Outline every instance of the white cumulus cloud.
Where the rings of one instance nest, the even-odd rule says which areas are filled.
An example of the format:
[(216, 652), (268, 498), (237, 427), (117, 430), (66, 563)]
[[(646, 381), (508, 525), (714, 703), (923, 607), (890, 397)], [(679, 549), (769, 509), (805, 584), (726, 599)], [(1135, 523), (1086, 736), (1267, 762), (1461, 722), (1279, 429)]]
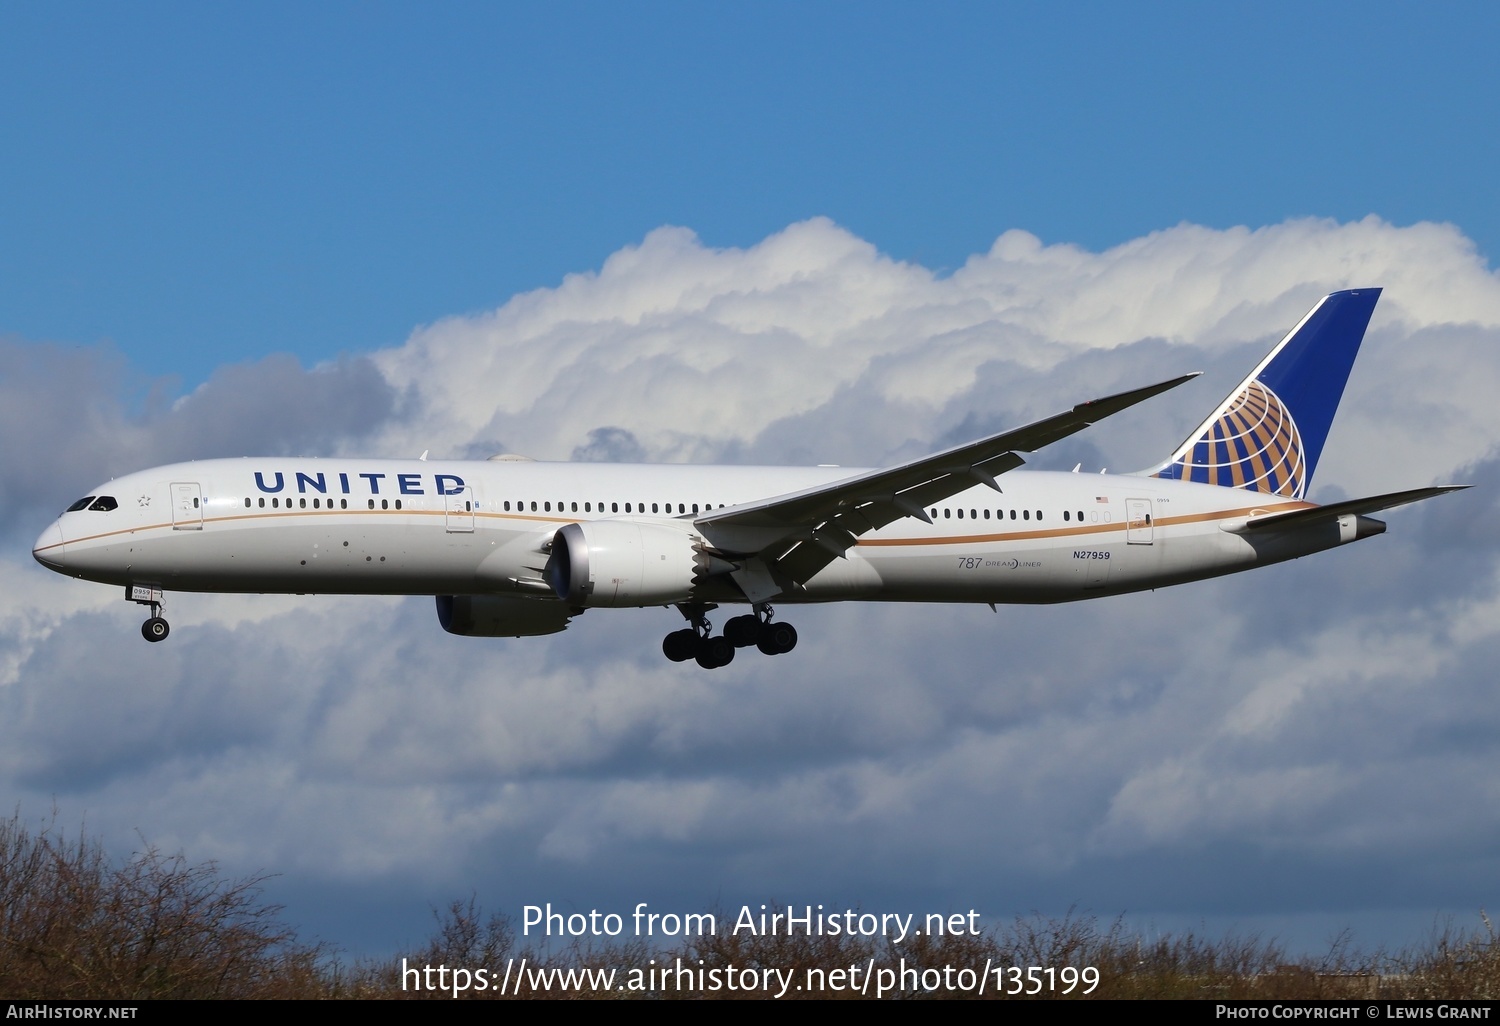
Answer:
[[(476, 891), (493, 907), (565, 899), (623, 908), (665, 894), (681, 908), (766, 900), (918, 901), (1008, 915), (1056, 898), (1145, 911), (1183, 900), (1220, 911), (1253, 910), (1233, 887), (1181, 871), (1211, 853), (1273, 851), (1293, 876), (1338, 860), (1351, 909), (1494, 904), (1496, 806), (1477, 783), (1497, 775), (1491, 669), (1500, 653), (1495, 485), (1500, 483), (1500, 283), (1453, 225), (1396, 226), (1372, 217), (1350, 225), (1304, 219), (1251, 230), (1178, 225), (1097, 254), (1010, 230), (949, 276), (895, 260), (826, 219), (795, 224), (747, 249), (709, 249), (685, 228), (663, 228), (558, 285), (419, 329), (401, 346), (306, 370), (286, 356), (223, 370), (193, 395), (131, 411), (117, 356), (5, 341), (0, 416), (10, 438), (0, 462), (9, 553), (0, 564), (0, 773), (13, 800), (77, 815), (121, 845), (141, 834), (237, 871), (282, 870), (299, 893), (321, 884), (358, 885), (406, 908)], [(1389, 515), (1390, 534), (1347, 549), (1248, 575), (1100, 602), (1041, 608), (850, 606), (796, 610), (800, 647), (772, 661), (748, 653), (713, 674), (661, 660), (659, 637), (678, 625), (672, 611), (589, 611), (558, 637), (497, 641), (443, 635), (429, 600), (171, 596), (172, 639), (147, 647), (135, 633), (139, 612), (108, 589), (49, 576), (25, 549), (59, 507), (109, 475), (169, 460), (256, 452), (457, 457), (510, 449), (540, 458), (880, 464), (1061, 409), (1083, 399), (1202, 368), (1205, 378), (1037, 456), (1038, 464), (1128, 470), (1160, 459), (1324, 292), (1357, 285), (1386, 288), (1322, 462), (1314, 492), (1364, 494), (1448, 480), (1482, 487)], [(1389, 894), (1379, 851), (1395, 851), (1451, 885)], [(1285, 888), (1275, 907), (1308, 911), (1300, 890)], [(426, 922), (391, 923), (392, 937), (419, 935)]]

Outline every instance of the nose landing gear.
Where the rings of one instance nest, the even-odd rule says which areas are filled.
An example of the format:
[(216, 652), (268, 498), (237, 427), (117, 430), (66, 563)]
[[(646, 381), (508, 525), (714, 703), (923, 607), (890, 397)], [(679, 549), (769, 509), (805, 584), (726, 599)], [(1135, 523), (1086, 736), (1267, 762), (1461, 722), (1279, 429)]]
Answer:
[(140, 585), (131, 585), (126, 588), (127, 600), (150, 607), (151, 615), (142, 625), (141, 632), (146, 641), (156, 643), (166, 639), (170, 632), (170, 624), (160, 615), (163, 604), (163, 595), (160, 587)]

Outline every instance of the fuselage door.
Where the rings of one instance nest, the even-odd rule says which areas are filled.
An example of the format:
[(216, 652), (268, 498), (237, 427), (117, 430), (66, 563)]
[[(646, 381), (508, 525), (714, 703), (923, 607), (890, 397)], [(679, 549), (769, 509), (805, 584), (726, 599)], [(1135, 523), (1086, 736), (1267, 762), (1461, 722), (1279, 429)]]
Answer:
[(203, 515), (201, 490), (198, 483), (173, 482), (171, 486), (173, 526), (173, 530), (201, 530), (203, 525)]
[(1153, 543), (1153, 531), (1150, 499), (1126, 499), (1127, 543), (1149, 545)]
[(475, 529), (475, 506), (472, 486), (466, 486), (457, 493), (445, 496), (446, 504), (446, 530), (450, 533), (472, 533)]

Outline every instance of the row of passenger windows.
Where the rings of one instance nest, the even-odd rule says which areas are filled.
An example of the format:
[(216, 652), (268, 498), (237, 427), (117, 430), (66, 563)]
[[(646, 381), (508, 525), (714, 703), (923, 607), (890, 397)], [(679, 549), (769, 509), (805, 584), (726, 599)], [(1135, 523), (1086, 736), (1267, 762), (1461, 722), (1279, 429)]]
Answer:
[[(529, 510), (533, 512), (552, 512), (554, 505), (551, 501), (539, 501), (529, 501)], [(672, 515), (674, 510), (673, 503), (654, 503), (650, 503), (650, 512)], [(647, 510), (647, 503), (624, 502), (622, 512), (629, 513), (636, 512), (644, 514)], [(557, 512), (580, 512), (580, 504), (576, 502), (567, 503), (560, 501), (555, 504)], [(528, 502), (524, 501), (516, 501), (513, 508), (518, 512), (527, 511)], [(689, 512), (688, 504), (678, 502), (675, 507), (677, 515)], [(618, 502), (610, 502), (609, 513), (620, 513), (622, 504)], [(585, 501), (582, 505), (582, 513), (594, 512), (594, 503)], [(503, 510), (507, 512), (512, 511), (512, 502), (507, 500), (502, 503)], [(700, 504), (694, 502), (691, 506), (691, 513), (700, 513)], [(596, 505), (599, 513), (605, 513), (605, 503), (601, 502)], [(704, 503), (702, 509), (709, 510), (715, 508), (713, 503)], [(724, 508), (724, 504), (720, 503), (717, 508)]]
[[(268, 502), (264, 496), (258, 499), (259, 508), (335, 509), (334, 500), (314, 497), (310, 500), (304, 497), (294, 500), (288, 497), (283, 505), (279, 497), (272, 497)], [(554, 503), (550, 501), (530, 501), (529, 510), (535, 512), (553, 512)], [(625, 513), (646, 512), (647, 503), (624, 502), (622, 507)], [(567, 503), (560, 501), (555, 503), (557, 512), (579, 512), (580, 503), (576, 502)], [(650, 503), (650, 512), (673, 514), (673, 503)], [(402, 500), (379, 499), (379, 508), (402, 510)], [(714, 509), (713, 504), (692, 503), (691, 512), (698, 513), (703, 509)], [(514, 509), (518, 512), (527, 511), (527, 501), (514, 501)], [(688, 503), (676, 503), (676, 513), (683, 514), (688, 513)], [(70, 507), (70, 512), (87, 506), (89, 499), (84, 499)], [(595, 503), (583, 502), (582, 513), (594, 512)], [(609, 512), (621, 513), (621, 502), (609, 503)], [(348, 499), (339, 499), (337, 509), (348, 509)], [(250, 497), (245, 497), (245, 508), (254, 508), (256, 504)], [(507, 500), (502, 503), (503, 511), (512, 511), (512, 501)], [(376, 499), (367, 499), (368, 509), (376, 509)], [(605, 503), (597, 503), (599, 513), (605, 512)], [(114, 508), (114, 499), (109, 499), (110, 506), (104, 508)], [(465, 501), (466, 512), (470, 507), (470, 503)], [(725, 508), (721, 502), (717, 508)], [(102, 508), (96, 503), (93, 508)]]
[[(935, 520), (940, 514), (944, 519), (992, 520), (1004, 520), (1041, 521), (1045, 518), (1042, 510), (967, 509), (931, 508), (930, 513)], [(548, 501), (505, 500), (502, 504), (503, 511), (527, 512), (549, 512), (554, 512), (554, 502)], [(89, 496), (73, 504), (67, 511), (72, 512), (84, 509), (113, 510), (117, 505), (115, 498), (107, 496)], [(298, 509), (335, 509), (334, 500), (313, 497), (310, 501), (304, 496), (296, 500)], [(647, 512), (647, 503), (610, 502), (608, 512), (617, 513), (641, 513)], [(674, 514), (674, 503), (654, 503), (650, 504), (650, 513)], [(1084, 512), (1064, 510), (1061, 517), (1066, 522), (1084, 522)], [(402, 510), (402, 500), (379, 499), (379, 509)], [(579, 503), (557, 501), (556, 512), (580, 512)], [(294, 508), (292, 498), (288, 497), (283, 505), (279, 497), (269, 499), (269, 509)], [(606, 504), (585, 501), (581, 512), (588, 513), (606, 511)], [(715, 508), (713, 503), (693, 503), (690, 510), (694, 514)], [(675, 513), (682, 514), (689, 512), (689, 504), (675, 503)], [(348, 499), (339, 499), (337, 509), (349, 509)], [(259, 497), (258, 508), (268, 508), (267, 498)], [(245, 508), (255, 508), (251, 497), (245, 497)], [(368, 509), (376, 509), (376, 499), (367, 499)], [(724, 508), (724, 503), (719, 503), (717, 508)]]
[[(308, 508), (317, 509), (325, 508), (330, 510), (335, 508), (333, 499), (312, 498), (310, 508), (308, 499), (304, 497), (297, 500), (297, 508), (304, 509)], [(278, 497), (271, 497), (269, 504), (269, 508), (294, 508), (293, 501), (289, 496), (283, 505)], [(391, 500), (381, 498), (379, 508), (400, 510), (403, 508), (401, 499), (394, 500), (394, 507)], [(340, 499), (337, 509), (349, 509), (348, 499)], [(258, 502), (259, 508), (268, 508), (268, 504), (265, 497), (259, 497)], [(367, 500), (368, 509), (376, 509), (376, 500), (372, 498)], [(252, 499), (248, 497), (245, 500), (245, 508), (253, 508)]]
[[(311, 508), (317, 509), (323, 508), (326, 501), (326, 508), (331, 509), (335, 508), (333, 499), (321, 500), (315, 496), (311, 501)], [(269, 504), (269, 508), (282, 508), (279, 497), (272, 497)], [(260, 508), (267, 508), (268, 504), (266, 497), (259, 497), (258, 504)], [(300, 500), (300, 508), (309, 508), (309, 500), (305, 497)], [(285, 508), (289, 509), (293, 508), (293, 501), (289, 496), (285, 503)], [(348, 500), (340, 500), (340, 509), (348, 509)], [(252, 499), (248, 497), (245, 500), (245, 508), (252, 508)], [(373, 500), (370, 500), (370, 508), (374, 508)], [(400, 508), (399, 499), (396, 508)]]
[[(1003, 520), (1008, 519), (1013, 521), (1018, 519), (1026, 521), (1032, 520), (1043, 521), (1043, 510), (1002, 510), (998, 509), (993, 511), (995, 520)], [(977, 519), (990, 520), (992, 511), (988, 509), (980, 510), (971, 507), (967, 512), (967, 519)], [(966, 519), (965, 509), (942, 508), (941, 516), (946, 519), (953, 519), (956, 512), (956, 519)], [(1085, 520), (1083, 510), (1074, 511), (1064, 510), (1061, 516), (1065, 522), (1072, 522), (1076, 514), (1076, 520), (1081, 523)], [(930, 515), (935, 519), (940, 515), (939, 508), (931, 508)]]

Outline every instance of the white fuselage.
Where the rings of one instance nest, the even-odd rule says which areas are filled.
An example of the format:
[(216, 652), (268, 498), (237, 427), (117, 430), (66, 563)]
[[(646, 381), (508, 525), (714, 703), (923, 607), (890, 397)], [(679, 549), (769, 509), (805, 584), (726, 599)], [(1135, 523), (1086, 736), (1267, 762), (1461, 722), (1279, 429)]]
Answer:
[[(315, 459), (223, 459), (171, 465), (113, 479), (93, 494), (113, 498), (116, 508), (66, 512), (36, 541), (35, 556), (49, 567), (88, 580), (177, 591), (453, 595), (504, 594), (552, 599), (540, 578), (551, 537), (562, 525), (614, 518), (673, 524), (691, 533), (693, 514), (823, 485), (862, 472), (852, 468), (821, 468)], [(797, 591), (779, 595), (776, 602), (852, 600), (1021, 603), (1065, 601), (1185, 582), (1291, 558), (1356, 540), (1354, 516), (1291, 532), (1237, 533), (1250, 515), (1304, 508), (1308, 503), (1223, 487), (1143, 477), (1016, 471), (1002, 478), (1003, 493), (979, 484), (928, 510), (932, 524), (911, 516), (867, 534)], [(736, 601), (733, 591), (705, 596), (713, 602)]]

